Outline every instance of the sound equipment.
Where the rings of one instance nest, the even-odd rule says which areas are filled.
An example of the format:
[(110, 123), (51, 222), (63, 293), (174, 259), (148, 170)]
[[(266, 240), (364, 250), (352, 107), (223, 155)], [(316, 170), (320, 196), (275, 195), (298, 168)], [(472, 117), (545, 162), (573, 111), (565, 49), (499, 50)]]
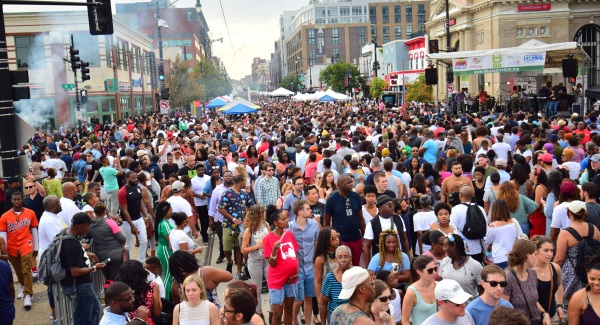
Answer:
[(425, 84), (428, 85), (436, 85), (438, 82), (438, 69), (436, 68), (426, 68), (425, 71)]
[(576, 113), (580, 115), (582, 114), (581, 109), (581, 105), (579, 104), (572, 104), (572, 114)]
[(578, 63), (577, 59), (563, 59), (562, 61), (563, 77), (566, 78), (576, 78), (578, 73)]

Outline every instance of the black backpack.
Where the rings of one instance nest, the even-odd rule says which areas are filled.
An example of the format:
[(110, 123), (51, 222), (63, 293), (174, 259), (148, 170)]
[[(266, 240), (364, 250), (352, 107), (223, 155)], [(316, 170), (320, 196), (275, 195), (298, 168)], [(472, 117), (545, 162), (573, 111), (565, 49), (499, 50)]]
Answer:
[(463, 235), (468, 239), (475, 240), (483, 239), (485, 237), (487, 230), (487, 222), (485, 217), (479, 206), (473, 201), (471, 204), (463, 203), (467, 207), (466, 216), (466, 220), (465, 225), (462, 230)]
[(41, 256), (38, 271), (38, 277), (40, 281), (47, 286), (52, 285), (61, 281), (66, 277), (66, 269), (62, 266), (60, 256), (63, 240), (68, 240), (70, 239), (79, 241), (74, 236), (66, 234), (64, 230), (55, 236), (53, 240)]
[(568, 231), (572, 236), (578, 240), (578, 253), (576, 257), (575, 261), (567, 255), (568, 260), (572, 265), (575, 271), (576, 276), (579, 278), (582, 283), (587, 285), (588, 283), (587, 273), (585, 265), (586, 265), (586, 258), (590, 256), (595, 256), (600, 254), (600, 242), (594, 239), (594, 226), (588, 222), (588, 236), (583, 238), (580, 234), (571, 227), (565, 228), (564, 230)]

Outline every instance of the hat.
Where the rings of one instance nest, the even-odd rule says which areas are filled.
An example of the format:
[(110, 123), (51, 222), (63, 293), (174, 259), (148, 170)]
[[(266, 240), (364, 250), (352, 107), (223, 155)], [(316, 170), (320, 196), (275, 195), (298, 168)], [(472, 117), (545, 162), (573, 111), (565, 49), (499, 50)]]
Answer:
[(382, 148), (382, 156), (389, 156), (390, 154), (390, 150), (388, 148), (384, 148), (383, 150)]
[(318, 147), (315, 145), (313, 145), (309, 147), (309, 149), (311, 152), (315, 152), (318, 151)]
[(560, 193), (562, 194), (569, 195), (573, 195), (577, 193), (576, 185), (573, 183), (569, 181), (564, 181), (560, 186)]
[(19, 178), (15, 176), (11, 177), (7, 180), (7, 183), (10, 183), (8, 184), (12, 183), (19, 182)]
[(550, 140), (553, 142), (558, 140), (558, 136), (556, 134), (552, 134), (551, 136), (550, 134)]
[(590, 159), (591, 161), (596, 163), (600, 162), (600, 154), (594, 154)]
[(247, 159), (248, 156), (246, 152), (241, 152), (239, 155), (239, 159), (243, 160)]
[(558, 121), (558, 126), (561, 127), (565, 125), (567, 123), (563, 120), (559, 120), (561, 121)]
[(147, 155), (147, 152), (144, 150), (138, 150), (137, 152), (137, 156), (140, 157), (145, 156), (143, 155)]
[(434, 292), (436, 300), (446, 300), (456, 304), (462, 304), (464, 303), (473, 296), (465, 292), (457, 281), (450, 279), (444, 279), (436, 284)]
[(77, 212), (72, 218), (71, 223), (72, 225), (87, 224), (91, 223), (92, 219), (91, 218), (87, 213), (83, 212)]
[(378, 208), (383, 205), (389, 202), (392, 202), (392, 198), (386, 195), (382, 195), (378, 197), (376, 203), (376, 207)]
[(540, 160), (547, 163), (552, 163), (553, 158), (551, 154), (547, 153), (545, 153), (541, 155), (537, 158)]
[(496, 158), (496, 166), (500, 166), (505, 167), (507, 166), (507, 163), (506, 159), (502, 158), (498, 158), (497, 160)]
[(370, 278), (368, 271), (360, 267), (356, 266), (345, 271), (342, 276), (342, 289), (338, 297), (340, 299), (349, 299), (353, 294), (357, 286), (361, 285), (365, 281)]
[(323, 130), (321, 134), (323, 136), (329, 135), (327, 134), (329, 133), (325, 130)]
[(582, 210), (586, 211), (587, 213), (587, 210), (585, 202), (579, 200), (575, 200), (570, 202), (566, 205), (567, 209), (573, 213), (577, 214)]
[(543, 148), (549, 153), (552, 154), (554, 153), (554, 146), (550, 143), (546, 143)]
[(176, 192), (180, 192), (183, 189), (184, 183), (178, 180), (174, 182), (171, 187), (172, 191), (176, 193)]

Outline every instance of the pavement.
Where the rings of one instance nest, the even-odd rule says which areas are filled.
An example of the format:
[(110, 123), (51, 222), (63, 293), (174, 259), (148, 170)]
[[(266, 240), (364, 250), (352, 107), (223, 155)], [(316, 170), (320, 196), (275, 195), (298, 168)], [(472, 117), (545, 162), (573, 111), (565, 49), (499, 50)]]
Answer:
[[(23, 306), (23, 300), (19, 299), (15, 300), (15, 305), (16, 317), (13, 323), (16, 324), (39, 325), (51, 325), (52, 322), (50, 318), (51, 312), (47, 295), (46, 286), (40, 283), (35, 283), (33, 287), (33, 307), (29, 310), (25, 310)], [(211, 260), (208, 265), (224, 270), (226, 267), (226, 260), (219, 264), (215, 264), (219, 254), (218, 248), (219, 240), (215, 234)], [(223, 302), (223, 293), (227, 284), (220, 284), (217, 290), (220, 301)], [(202, 266), (208, 246), (204, 246), (202, 254), (197, 254), (196, 257)], [(15, 292), (18, 294), (20, 287), (13, 269), (13, 276), (15, 283)], [(262, 294), (263, 306), (269, 306), (268, 294)], [(101, 311), (105, 308), (103, 299), (100, 299)], [(195, 242), (202, 246), (202, 240), (195, 239)], [(137, 248), (134, 248), (134, 256), (137, 256)], [(232, 271), (237, 272), (235, 265)], [(264, 313), (267, 314), (266, 307)]]

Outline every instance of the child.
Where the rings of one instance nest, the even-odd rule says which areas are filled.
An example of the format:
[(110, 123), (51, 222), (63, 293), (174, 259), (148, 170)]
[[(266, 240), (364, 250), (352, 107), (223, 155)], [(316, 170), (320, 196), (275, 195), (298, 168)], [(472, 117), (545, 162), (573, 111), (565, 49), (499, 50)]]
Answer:
[(165, 297), (165, 287), (163, 281), (161, 277), (162, 273), (162, 266), (160, 260), (155, 256), (151, 256), (146, 259), (144, 263), (144, 267), (148, 272), (148, 281), (154, 282), (158, 287), (160, 292), (160, 296), (163, 300)]

